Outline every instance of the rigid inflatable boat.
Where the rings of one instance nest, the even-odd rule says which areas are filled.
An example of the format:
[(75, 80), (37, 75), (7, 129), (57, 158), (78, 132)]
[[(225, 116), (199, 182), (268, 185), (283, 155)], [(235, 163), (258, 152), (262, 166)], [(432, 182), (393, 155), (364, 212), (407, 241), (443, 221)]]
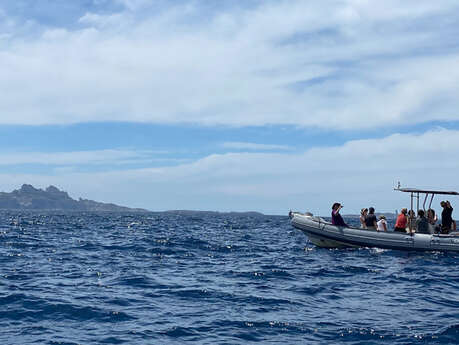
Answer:
[[(333, 248), (360, 247), (372, 247), (388, 249), (415, 251), (446, 251), (459, 252), (459, 231), (454, 231), (448, 234), (425, 234), (417, 233), (412, 229), (407, 229), (407, 233), (380, 231), (350, 227), (338, 226), (334, 225), (320, 217), (314, 216), (309, 213), (302, 214), (297, 212), (291, 212), (291, 224), (296, 228), (304, 232), (312, 243), (320, 247)], [(417, 210), (419, 206), (420, 195), (424, 194), (425, 196), (423, 207), (425, 210), (427, 197), (431, 195), (429, 209), (435, 194), (459, 195), (457, 192), (448, 192), (424, 190), (409, 188), (401, 188), (399, 187), (395, 190), (411, 193), (411, 210), (415, 201), (417, 201)]]
[(335, 226), (319, 217), (315, 217), (307, 214), (294, 213), (291, 222), (294, 227), (304, 232), (312, 243), (320, 247), (333, 248), (358, 247), (372, 247), (401, 250), (440, 251), (454, 251), (459, 252), (459, 237), (455, 234), (430, 234), (389, 232), (347, 227)]

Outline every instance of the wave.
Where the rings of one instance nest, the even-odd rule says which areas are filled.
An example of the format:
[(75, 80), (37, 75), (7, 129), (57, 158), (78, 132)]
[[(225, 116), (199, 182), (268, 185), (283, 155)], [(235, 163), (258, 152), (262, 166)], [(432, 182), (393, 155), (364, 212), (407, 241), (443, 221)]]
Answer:
[(47, 299), (25, 294), (12, 294), (0, 298), (0, 304), (9, 310), (8, 313), (0, 313), (0, 320), (10, 320), (32, 322), (40, 322), (45, 320), (60, 321), (64, 320), (75, 321), (91, 321), (108, 323), (132, 320), (135, 318), (123, 312), (115, 310), (109, 310), (88, 305), (71, 303), (60, 301), (54, 301)]
[(145, 214), (69, 213), (21, 214), (21, 227), (11, 225), (14, 213), (0, 211), (0, 324), (2, 328), (0, 343), (11, 344), (93, 343), (160, 344), (215, 344), (253, 343), (274, 344), (286, 343), (407, 344), (416, 343), (451, 344), (459, 337), (457, 321), (459, 302), (455, 292), (459, 279), (459, 255), (446, 255), (439, 253), (406, 253), (388, 250), (378, 251), (367, 249), (329, 250), (312, 247), (305, 236), (291, 227), (287, 217), (239, 217), (235, 215), (215, 214), (190, 217), (164, 213)]

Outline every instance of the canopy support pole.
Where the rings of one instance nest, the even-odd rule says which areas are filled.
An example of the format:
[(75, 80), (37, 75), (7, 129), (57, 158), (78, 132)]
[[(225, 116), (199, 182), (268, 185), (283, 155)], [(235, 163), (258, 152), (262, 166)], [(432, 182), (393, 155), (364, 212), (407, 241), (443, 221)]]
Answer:
[(432, 195), (429, 205), (429, 209), (431, 209), (432, 202), (435, 194), (432, 194)]
[(427, 192), (423, 203), (423, 210), (426, 211), (425, 205), (428, 197), (429, 196), (429, 192), (428, 194)]

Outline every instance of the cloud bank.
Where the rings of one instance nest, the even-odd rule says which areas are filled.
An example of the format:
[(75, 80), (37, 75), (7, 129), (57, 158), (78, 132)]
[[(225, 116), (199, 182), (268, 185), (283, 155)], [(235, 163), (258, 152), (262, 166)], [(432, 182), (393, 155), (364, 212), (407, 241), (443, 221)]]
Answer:
[(404, 187), (418, 187), (451, 190), (457, 189), (457, 174), (459, 163), (456, 158), (459, 154), (459, 131), (440, 129), (420, 134), (395, 134), (379, 139), (349, 141), (343, 146), (311, 149), (299, 154), (287, 153), (231, 153), (208, 156), (190, 163), (166, 167), (123, 170), (112, 170), (93, 173), (78, 173), (63, 171), (50, 175), (0, 174), (0, 187), (3, 191), (26, 182), (42, 187), (53, 184), (70, 191), (74, 197), (81, 197), (156, 210), (188, 208), (208, 210), (255, 210), (273, 214), (285, 214), (290, 208), (303, 211), (307, 210), (327, 215), (332, 202), (340, 200), (346, 207), (346, 212), (357, 212), (361, 207), (375, 206), (378, 211), (393, 211), (407, 205), (409, 201), (406, 196), (391, 190), (399, 180)]
[(90, 8), (67, 25), (38, 21), (11, 15), (8, 8), (0, 6), (0, 65), (2, 77), (0, 81), (0, 124), (63, 124), (83, 122), (129, 121), (157, 123), (188, 123), (238, 126), (280, 124), (339, 129), (359, 129), (437, 121), (459, 121), (459, 48), (456, 43), (458, 35), (459, 4), (455, 1), (387, 1), (378, 3), (356, 0), (312, 2), (298, 1), (252, 1), (246, 5), (206, 6), (206, 2), (194, 1), (169, 2), (138, 0), (119, 0), (107, 12)]

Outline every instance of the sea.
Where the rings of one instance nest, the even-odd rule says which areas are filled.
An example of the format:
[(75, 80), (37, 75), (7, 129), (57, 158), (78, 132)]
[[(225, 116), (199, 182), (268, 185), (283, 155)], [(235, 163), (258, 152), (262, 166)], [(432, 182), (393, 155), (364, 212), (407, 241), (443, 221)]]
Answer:
[(131, 213), (17, 212), (1, 211), (0, 219), (0, 344), (283, 344), (459, 344), (459, 255), (439, 252), (424, 253), (374, 249), (323, 249), (315, 247), (302, 232), (291, 227), (288, 216), (268, 216), (253, 214), (200, 213), (196, 214), (164, 213)]

